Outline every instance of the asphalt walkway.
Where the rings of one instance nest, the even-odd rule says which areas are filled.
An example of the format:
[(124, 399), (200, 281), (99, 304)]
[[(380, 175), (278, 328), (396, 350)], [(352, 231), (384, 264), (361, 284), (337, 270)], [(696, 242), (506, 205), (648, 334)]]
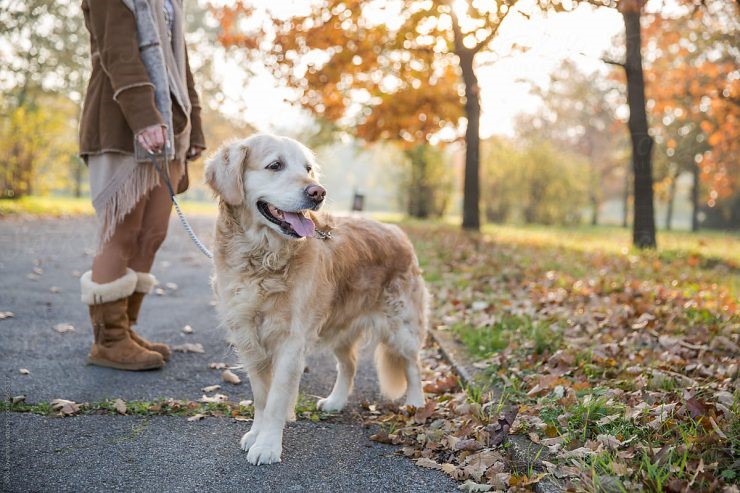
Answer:
[[(14, 412), (1, 412), (2, 448), (2, 491), (204, 491), (421, 492), (456, 491), (456, 483), (440, 472), (416, 467), (411, 461), (399, 455), (396, 448), (369, 441), (372, 430), (364, 428), (355, 412), (363, 399), (372, 402), (380, 400), (373, 366), (366, 357), (359, 369), (350, 407), (337, 417), (322, 422), (299, 421), (286, 427), (282, 464), (258, 467), (250, 465), (237, 443), (250, 424), (227, 418), (210, 417), (194, 423), (181, 416), (132, 416), (90, 415), (61, 418)], [(146, 337), (173, 345), (200, 343), (204, 353), (176, 353), (163, 370), (151, 372), (122, 372), (84, 364), (92, 337), (85, 306), (79, 300), (79, 275), (89, 268), (95, 243), (94, 218), (0, 220), (0, 312), (13, 311), (13, 318), (0, 319), (0, 370), (3, 375), (3, 398), (25, 394), (28, 403), (44, 403), (60, 397), (77, 402), (97, 402), (108, 399), (148, 401), (166, 398), (197, 400), (204, 394), (201, 388), (218, 383), (233, 402), (252, 398), (247, 381), (237, 386), (221, 383), (219, 370), (209, 368), (210, 363), (238, 364), (217, 323), (209, 281), (211, 266), (173, 220), (169, 236), (152, 271), (160, 279), (159, 292), (145, 299), (139, 330)], [(310, 356), (300, 391), (310, 397), (328, 395), (335, 375), (333, 358), (326, 353)], [(198, 217), (192, 221), (197, 234), (209, 244), (214, 218)], [(53, 327), (68, 323), (76, 330), (59, 333)], [(188, 334), (182, 330), (188, 324), (193, 330)]]

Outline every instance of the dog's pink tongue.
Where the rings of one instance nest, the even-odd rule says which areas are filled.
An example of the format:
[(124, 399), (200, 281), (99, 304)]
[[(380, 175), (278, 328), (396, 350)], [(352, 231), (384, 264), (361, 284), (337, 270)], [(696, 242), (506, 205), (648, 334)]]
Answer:
[(296, 233), (302, 237), (310, 237), (314, 236), (315, 226), (311, 220), (300, 214), (283, 211), (284, 220), (288, 222)]

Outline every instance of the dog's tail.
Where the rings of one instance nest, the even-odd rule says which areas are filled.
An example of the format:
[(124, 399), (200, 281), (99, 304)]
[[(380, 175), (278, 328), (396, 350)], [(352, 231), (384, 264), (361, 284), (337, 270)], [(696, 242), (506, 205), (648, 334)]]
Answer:
[(375, 353), (375, 358), (376, 368), (379, 380), (381, 393), (391, 400), (401, 397), (405, 392), (407, 387), (406, 366), (406, 361), (403, 357), (383, 343), (379, 343), (376, 348)]

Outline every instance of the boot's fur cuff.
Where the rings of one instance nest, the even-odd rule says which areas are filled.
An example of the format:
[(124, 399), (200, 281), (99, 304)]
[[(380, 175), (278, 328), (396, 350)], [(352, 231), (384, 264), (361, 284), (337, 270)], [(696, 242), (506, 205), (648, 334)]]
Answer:
[(141, 293), (149, 294), (157, 283), (156, 277), (150, 273), (140, 272), (135, 272), (137, 277), (137, 281), (135, 291)]
[(118, 300), (130, 296), (135, 290), (137, 283), (137, 274), (132, 270), (127, 268), (127, 273), (120, 278), (108, 283), (97, 283), (92, 280), (92, 272), (88, 271), (83, 274), (80, 279), (81, 287), (81, 299), (83, 303), (90, 305), (105, 303)]

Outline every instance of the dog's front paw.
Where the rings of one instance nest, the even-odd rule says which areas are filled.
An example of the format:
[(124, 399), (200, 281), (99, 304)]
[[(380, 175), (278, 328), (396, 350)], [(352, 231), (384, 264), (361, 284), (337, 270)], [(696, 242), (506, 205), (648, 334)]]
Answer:
[(425, 405), (425, 398), (421, 395), (408, 395), (404, 405), (408, 406), (412, 406), (416, 408), (423, 408)]
[(331, 395), (326, 398), (319, 399), (317, 402), (317, 409), (327, 412), (335, 412), (340, 411), (344, 408), (346, 404), (346, 400), (342, 400), (334, 398)]
[(276, 463), (281, 461), (282, 445), (279, 443), (266, 443), (254, 443), (249, 449), (247, 456), (247, 460), (254, 465), (263, 465)]
[(248, 451), (256, 441), (258, 437), (258, 430), (252, 429), (243, 435), (240, 441), (240, 446), (244, 451)]

